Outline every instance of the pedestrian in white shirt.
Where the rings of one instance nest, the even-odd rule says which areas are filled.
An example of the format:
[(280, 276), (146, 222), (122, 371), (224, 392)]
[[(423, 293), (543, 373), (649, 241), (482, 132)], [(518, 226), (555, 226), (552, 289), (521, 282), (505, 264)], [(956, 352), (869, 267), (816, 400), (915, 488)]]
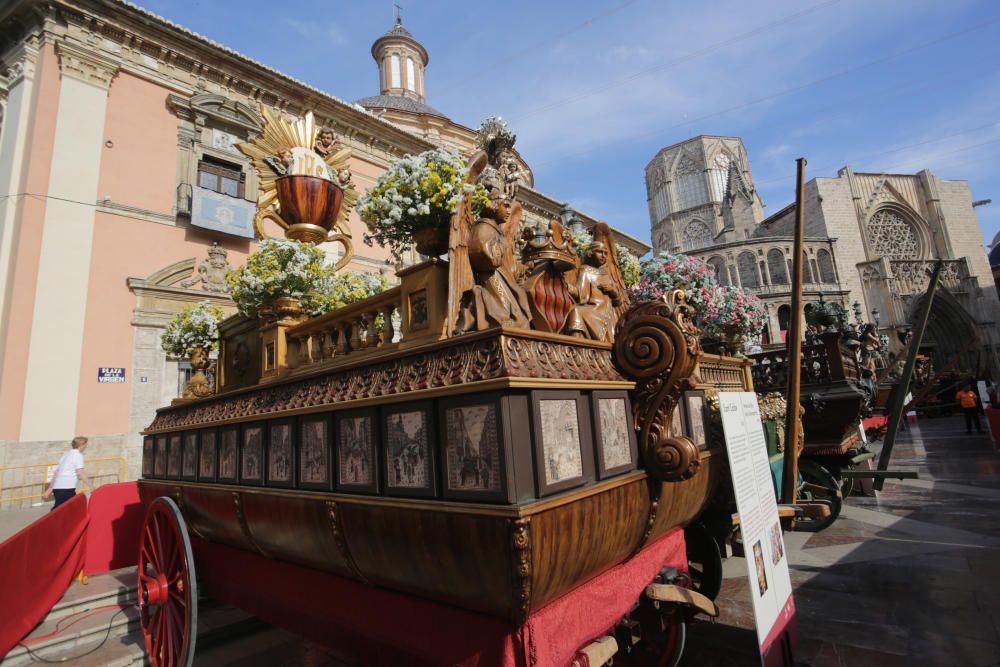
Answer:
[(43, 493), (43, 498), (47, 499), (51, 496), (55, 497), (54, 509), (75, 496), (78, 480), (82, 480), (88, 488), (92, 488), (84, 469), (84, 462), (83, 453), (87, 446), (89, 440), (85, 437), (79, 436), (72, 439), (72, 449), (63, 454), (52, 477), (48, 482)]

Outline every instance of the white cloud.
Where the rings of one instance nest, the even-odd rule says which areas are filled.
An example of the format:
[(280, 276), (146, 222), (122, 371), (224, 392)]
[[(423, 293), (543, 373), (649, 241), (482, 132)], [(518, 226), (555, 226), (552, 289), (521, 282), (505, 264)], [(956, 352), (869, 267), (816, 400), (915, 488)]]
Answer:
[(318, 45), (327, 46), (333, 45), (340, 46), (347, 44), (350, 40), (348, 34), (336, 24), (331, 22), (322, 22), (282, 17), (281, 22), (292, 31), (304, 38), (317, 40)]

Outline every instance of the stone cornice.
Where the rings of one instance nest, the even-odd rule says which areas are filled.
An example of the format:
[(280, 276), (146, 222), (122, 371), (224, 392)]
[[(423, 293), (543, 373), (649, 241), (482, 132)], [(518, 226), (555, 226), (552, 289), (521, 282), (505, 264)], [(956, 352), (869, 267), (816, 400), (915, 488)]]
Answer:
[(33, 79), (39, 51), (37, 47), (25, 41), (20, 43), (5, 56), (4, 60), (7, 68), (6, 86), (7, 90), (23, 79)]
[(104, 56), (92, 50), (88, 51), (65, 42), (57, 42), (56, 49), (62, 74), (104, 89), (109, 89), (113, 80), (119, 69), (120, 63)]

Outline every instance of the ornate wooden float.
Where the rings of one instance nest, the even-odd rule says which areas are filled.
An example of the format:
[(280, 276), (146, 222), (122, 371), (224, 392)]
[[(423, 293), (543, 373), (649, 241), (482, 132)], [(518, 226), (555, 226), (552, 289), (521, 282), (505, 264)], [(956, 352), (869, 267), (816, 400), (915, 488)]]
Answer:
[[(655, 302), (629, 305), (607, 226), (599, 227), (583, 264), (557, 221), (518, 240), (520, 205), (495, 186), (493, 203), (476, 217), (468, 200), (451, 219), (448, 260), (432, 259), (399, 272), (400, 285), (373, 298), (308, 320), (290, 303), (277, 304), (272, 321), (233, 317), (222, 324), (216, 395), (161, 408), (144, 434), (140, 497), (152, 509), (139, 563), (145, 622), (154, 663), (167, 664), (166, 654), (188, 656), (192, 583), (185, 567), (199, 556), (198, 544), (222, 545), (259, 558), (262, 577), (271, 562), (284, 563), (501, 619), (514, 629), (548, 605), (638, 554), (665, 534), (692, 523), (713, 500), (725, 471), (723, 443), (711, 426), (709, 395), (719, 389), (750, 389), (748, 363), (702, 353), (682, 290)], [(181, 539), (159, 538), (160, 523), (172, 521), (164, 505), (177, 506), (176, 518), (196, 537), (194, 553), (180, 548)], [(471, 160), (470, 178), (490, 184), (498, 157), (480, 153)]]

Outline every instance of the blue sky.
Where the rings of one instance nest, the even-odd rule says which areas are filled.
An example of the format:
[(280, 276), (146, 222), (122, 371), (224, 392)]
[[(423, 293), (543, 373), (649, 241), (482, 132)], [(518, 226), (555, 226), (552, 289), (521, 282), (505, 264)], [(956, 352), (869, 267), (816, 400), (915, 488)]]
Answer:
[[(927, 167), (943, 178), (969, 180), (974, 199), (994, 198), (994, 204), (976, 209), (987, 241), (1000, 231), (1000, 37), (1000, 3), (983, 0), (730, 0), (674, 1), (658, 0), (458, 2), (402, 0), (404, 24), (431, 54), (426, 74), (428, 103), (462, 124), (475, 128), (486, 115), (502, 115), (518, 135), (518, 148), (535, 172), (536, 188), (648, 241), (650, 237), (643, 169), (659, 148), (698, 134), (739, 135), (748, 147), (754, 180), (771, 214), (794, 200), (795, 157), (808, 158), (807, 177), (832, 176), (847, 163), (859, 171), (912, 173)], [(377, 68), (370, 54), (371, 43), (393, 24), (392, 2), (181, 0), (140, 0), (139, 5), (347, 101), (378, 93)]]

